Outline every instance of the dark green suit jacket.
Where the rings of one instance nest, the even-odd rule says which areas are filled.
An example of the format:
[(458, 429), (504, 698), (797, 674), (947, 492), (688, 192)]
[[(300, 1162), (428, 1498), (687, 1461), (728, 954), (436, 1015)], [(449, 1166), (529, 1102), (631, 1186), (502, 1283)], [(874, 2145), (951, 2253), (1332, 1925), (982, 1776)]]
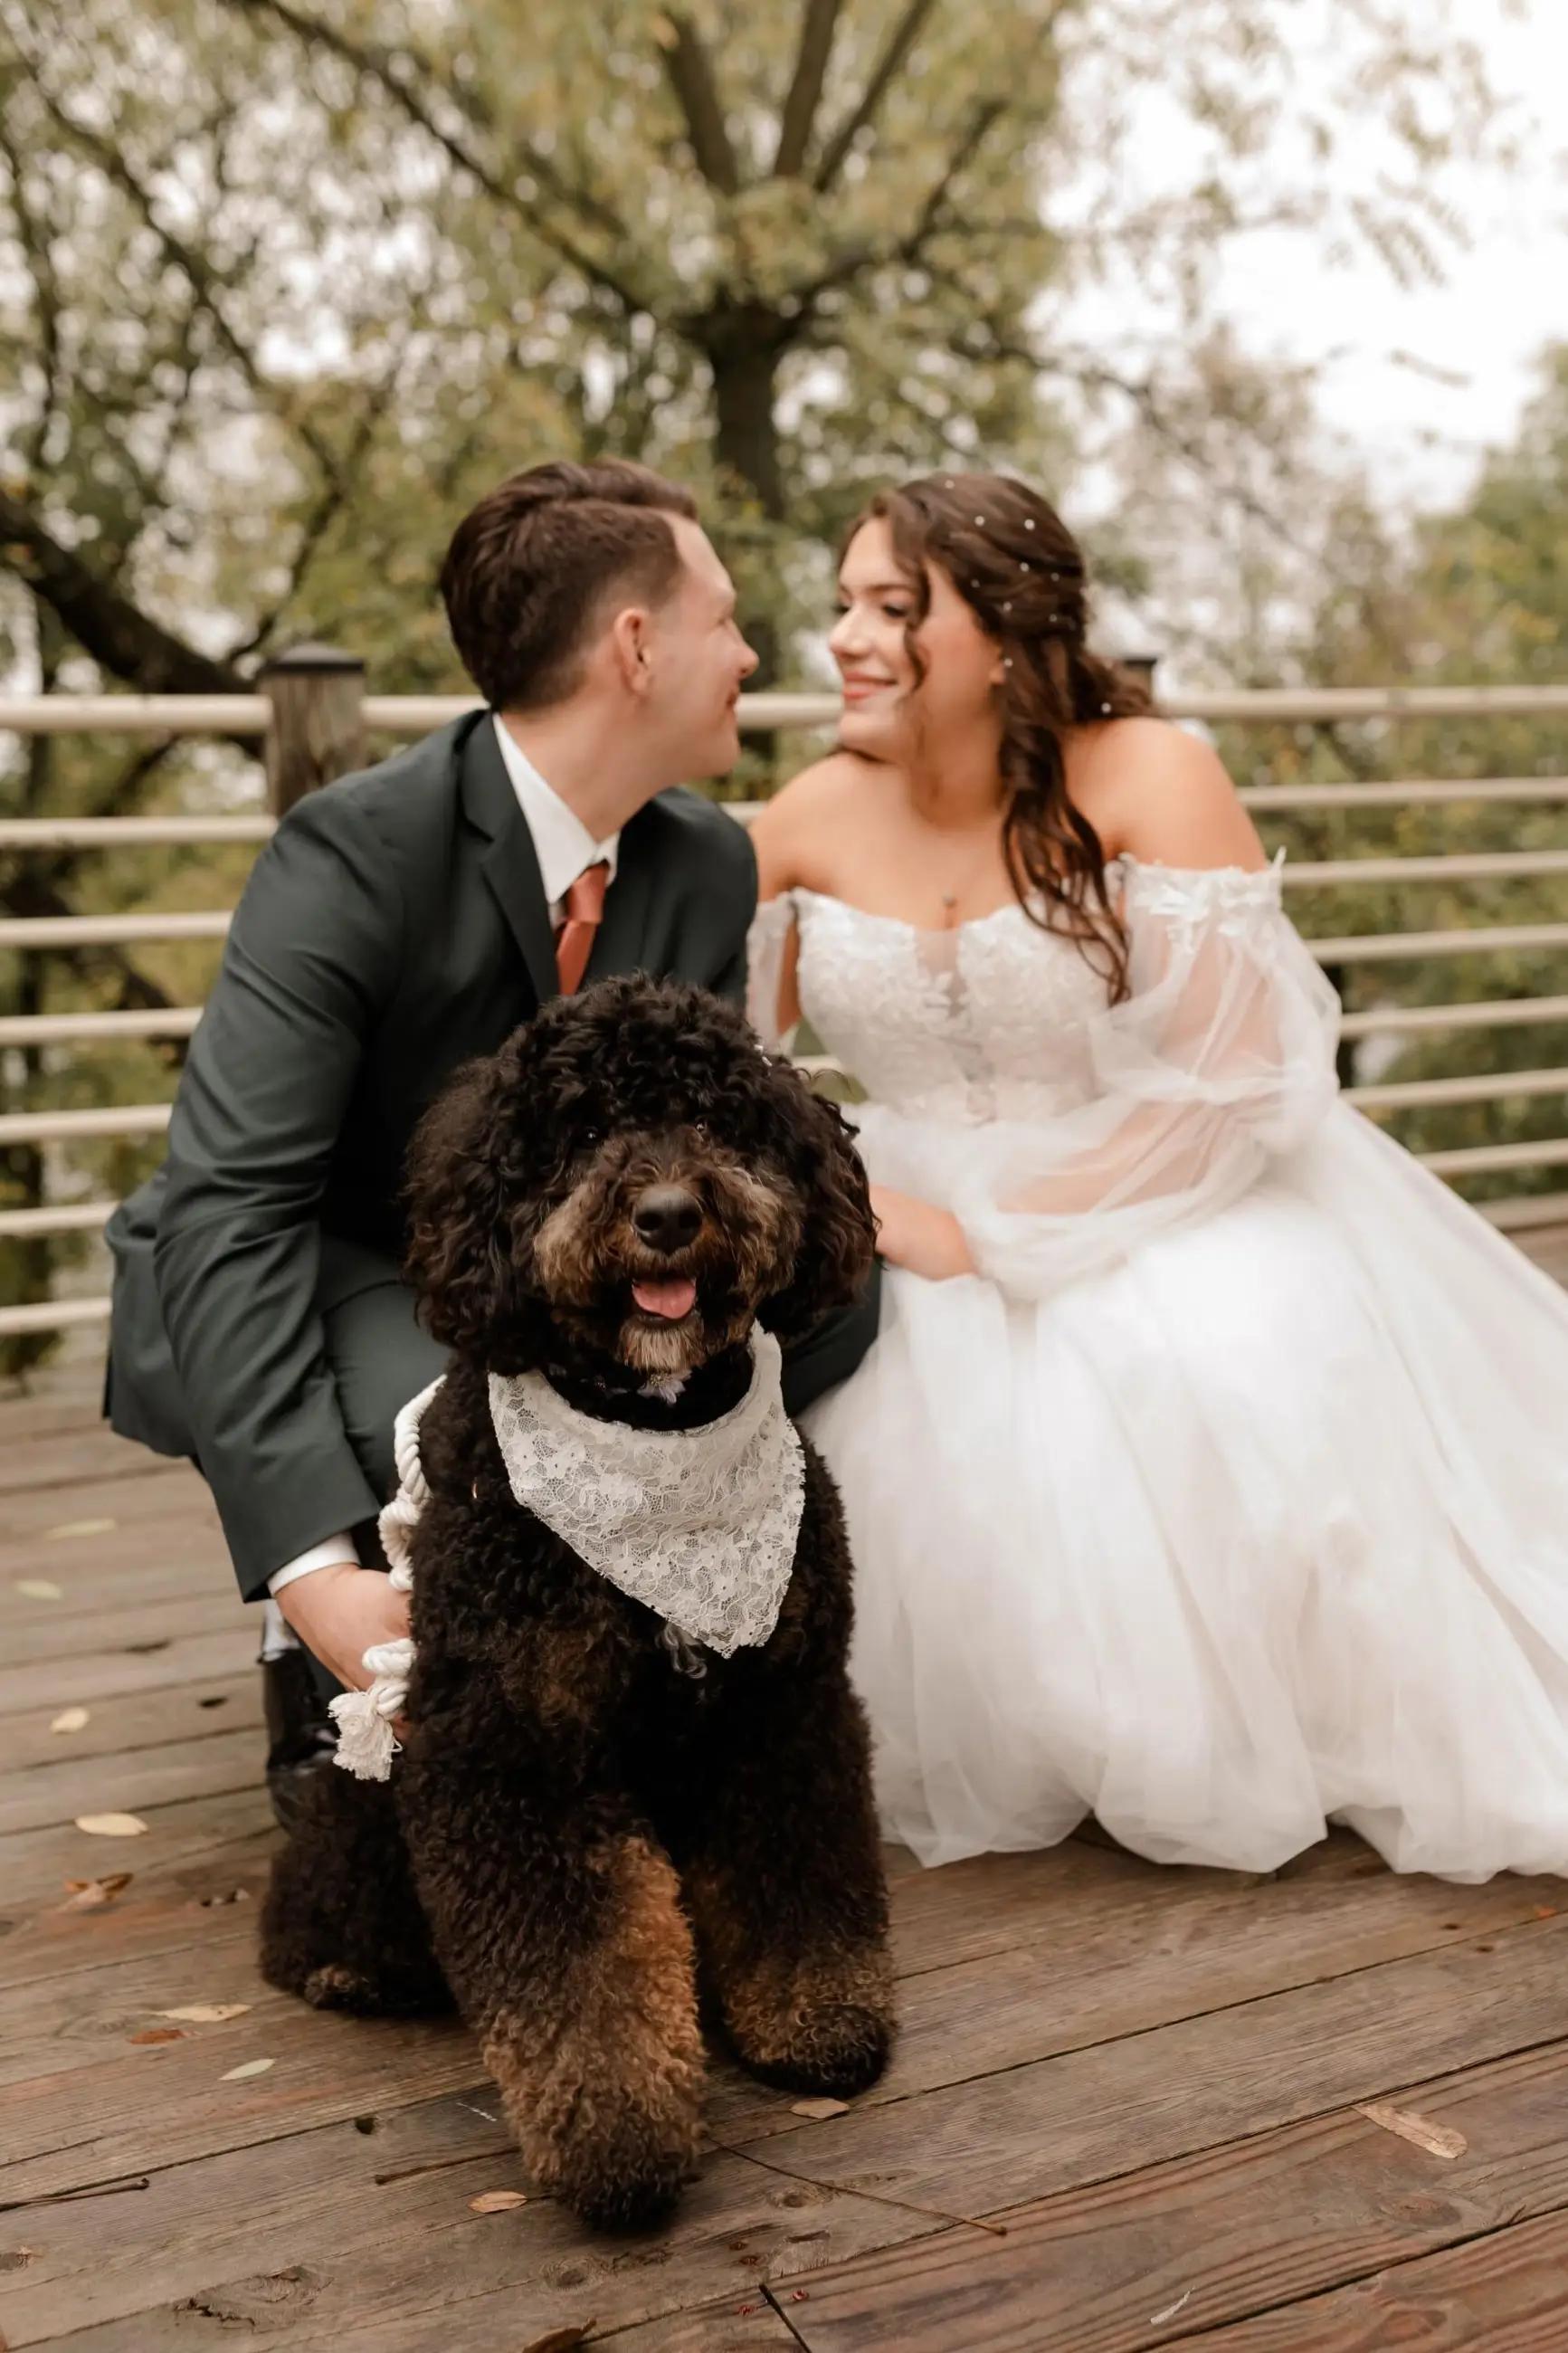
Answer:
[[(557, 987), (552, 937), (535, 853), (487, 714), (475, 714), (301, 802), (280, 825), (249, 879), (177, 1093), (164, 1166), (110, 1220), (116, 1270), (108, 1400), (116, 1430), (166, 1452), (193, 1455), (212, 1486), (245, 1592), (321, 1537), (364, 1521), (381, 1506), (350, 1444), (323, 1345), (322, 1309), (364, 1252), (396, 1261), (404, 1245), (398, 1193), (406, 1147), (418, 1117), (458, 1063), (493, 1050)], [(697, 794), (662, 794), (628, 822), (587, 976), (640, 969), (744, 995), (745, 940), (757, 893), (753, 855), (742, 828)], [(837, 1377), (864, 1353), (872, 1323), (832, 1372)]]

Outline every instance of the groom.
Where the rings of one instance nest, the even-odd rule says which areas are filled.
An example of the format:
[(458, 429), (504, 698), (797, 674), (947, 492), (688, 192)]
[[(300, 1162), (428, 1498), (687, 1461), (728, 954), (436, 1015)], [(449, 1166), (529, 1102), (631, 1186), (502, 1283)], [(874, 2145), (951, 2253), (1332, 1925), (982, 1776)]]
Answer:
[[(737, 628), (732, 586), (685, 491), (633, 464), (555, 462), (516, 475), (484, 498), (456, 531), (440, 581), (456, 649), (489, 707), (299, 804), (259, 859), (241, 902), (174, 1106), (165, 1166), (110, 1221), (115, 1271), (108, 1408), (116, 1430), (166, 1453), (193, 1456), (212, 1488), (245, 1598), (272, 1599), (302, 1644), (268, 1641), (268, 1783), (281, 1818), (330, 1746), (329, 1679), (360, 1685), (364, 1649), (406, 1632), (406, 1603), (379, 1565), (374, 1520), (395, 1484), (391, 1440), (395, 1412), (444, 1367), (401, 1278), (400, 1171), (415, 1123), (458, 1064), (492, 1050), (545, 1000), (601, 975), (637, 970), (698, 983), (741, 999), (757, 876), (746, 834), (679, 780), (727, 772), (738, 757), (737, 699), (757, 660)], [(876, 1330), (870, 1295), (853, 1314), (822, 1329), (785, 1366), (785, 1399), (795, 1411), (858, 1363)]]

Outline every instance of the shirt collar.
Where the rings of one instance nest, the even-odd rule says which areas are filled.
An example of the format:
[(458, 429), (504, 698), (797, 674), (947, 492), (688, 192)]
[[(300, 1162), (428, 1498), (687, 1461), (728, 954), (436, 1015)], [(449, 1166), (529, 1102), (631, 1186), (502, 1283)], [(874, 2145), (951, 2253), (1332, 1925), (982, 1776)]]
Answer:
[(498, 713), (492, 720), (503, 760), (535, 849), (546, 899), (553, 908), (563, 902), (572, 884), (590, 867), (601, 861), (608, 865), (610, 882), (615, 879), (618, 857), (619, 833), (597, 843), (578, 817), (555, 792), (524, 754)]

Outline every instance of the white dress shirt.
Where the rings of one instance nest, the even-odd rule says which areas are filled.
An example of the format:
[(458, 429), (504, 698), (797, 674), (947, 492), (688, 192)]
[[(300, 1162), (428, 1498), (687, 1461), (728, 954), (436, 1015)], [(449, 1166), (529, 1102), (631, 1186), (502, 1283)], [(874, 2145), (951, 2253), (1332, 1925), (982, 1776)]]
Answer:
[[(559, 797), (515, 741), (499, 714), (492, 721), (504, 765), (532, 840), (552, 926), (558, 926), (563, 918), (566, 895), (574, 882), (590, 867), (602, 862), (609, 867), (609, 881), (614, 882), (618, 859), (619, 833), (597, 842), (576, 814)], [(268, 1592), (273, 1596), (299, 1577), (332, 1565), (360, 1566), (356, 1547), (347, 1532), (325, 1538), (289, 1562), (268, 1579)]]

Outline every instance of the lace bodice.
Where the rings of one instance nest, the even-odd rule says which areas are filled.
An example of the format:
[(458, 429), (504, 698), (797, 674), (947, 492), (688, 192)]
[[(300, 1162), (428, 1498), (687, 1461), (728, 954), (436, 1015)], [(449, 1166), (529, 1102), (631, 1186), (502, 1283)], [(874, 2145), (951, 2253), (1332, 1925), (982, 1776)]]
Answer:
[(1334, 1103), (1338, 1000), (1282, 911), (1279, 870), (1175, 870), (1124, 857), (1114, 871), (1128, 941), (1128, 996), (1112, 1006), (1107, 981), (1067, 934), (1048, 931), (1016, 905), (950, 930), (933, 933), (800, 889), (762, 909), (752, 942), (753, 1019), (775, 1036), (782, 954), (792, 923), (799, 928), (799, 1001), (813, 1029), (868, 1098), (853, 1113), (872, 1182), (946, 1208), (957, 1217), (977, 1268), (1018, 1294), (1037, 1297), (1160, 1229), (1209, 1213), (1247, 1188), (1271, 1158), (1295, 1149)]
[(803, 1012), (826, 1048), (873, 1099), (933, 1119), (964, 1124), (1012, 1116), (1027, 1118), (1080, 1099), (1093, 1083), (1085, 1045), (1086, 1024), (1106, 1008), (1107, 986), (1068, 940), (1045, 933), (1014, 904), (954, 929), (927, 932), (803, 890), (794, 894), (800, 932), (799, 987)]

